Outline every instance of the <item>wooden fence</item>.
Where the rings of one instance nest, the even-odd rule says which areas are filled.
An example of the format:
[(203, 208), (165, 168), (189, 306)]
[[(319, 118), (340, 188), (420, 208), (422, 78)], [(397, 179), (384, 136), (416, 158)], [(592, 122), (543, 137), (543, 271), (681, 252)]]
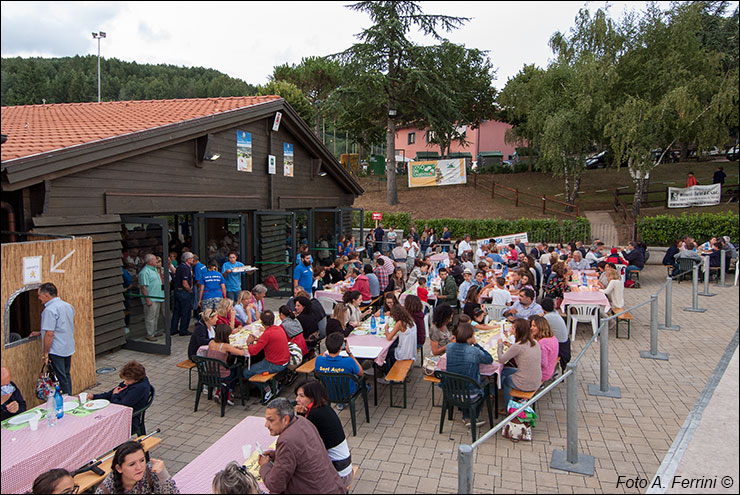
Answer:
[[(490, 186), (483, 184), (478, 178), (478, 174), (473, 174), (473, 185), (475, 189), (480, 188), (491, 193), (491, 198), (500, 197), (512, 201), (515, 207), (522, 205), (541, 209), (543, 215), (550, 213), (576, 218), (580, 217), (580, 206), (576, 204), (574, 205), (551, 197), (532, 194), (518, 189), (509, 187), (496, 182), (494, 177)], [(563, 207), (563, 210), (554, 208), (553, 205)]]

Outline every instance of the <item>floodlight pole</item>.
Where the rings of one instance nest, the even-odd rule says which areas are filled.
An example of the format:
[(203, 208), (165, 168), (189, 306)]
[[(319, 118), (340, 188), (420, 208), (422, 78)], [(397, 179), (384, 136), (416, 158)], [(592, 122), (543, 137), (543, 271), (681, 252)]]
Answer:
[(97, 39), (98, 43), (98, 99), (98, 103), (102, 102), (101, 101), (101, 82), (100, 59), (100, 39), (106, 37), (106, 33), (101, 31), (97, 33), (93, 32), (92, 35), (94, 39)]

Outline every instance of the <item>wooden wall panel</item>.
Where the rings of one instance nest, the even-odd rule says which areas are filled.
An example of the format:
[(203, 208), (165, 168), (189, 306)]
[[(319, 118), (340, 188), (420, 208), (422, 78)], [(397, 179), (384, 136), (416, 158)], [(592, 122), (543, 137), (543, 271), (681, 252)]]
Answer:
[[(53, 282), (58, 288), (59, 296), (75, 308), (74, 328), (75, 348), (71, 366), (72, 384), (73, 393), (77, 393), (95, 384), (95, 361), (92, 304), (92, 240), (88, 238), (77, 238), (2, 244), (1, 254), (2, 274), (2, 299), (4, 308), (13, 292), (23, 287), (23, 257), (34, 256), (42, 256), (42, 282)], [(3, 349), (2, 356), (2, 365), (11, 369), (14, 381), (19, 387), (30, 408), (41, 402), (35, 396), (35, 387), (41, 365), (42, 348), (40, 338), (35, 338), (5, 349), (5, 333), (3, 330), (1, 340)], [(74, 254), (58, 267), (64, 273), (50, 272), (51, 255), (54, 254), (56, 263), (73, 250)], [(1, 315), (3, 328), (5, 327), (5, 310)]]

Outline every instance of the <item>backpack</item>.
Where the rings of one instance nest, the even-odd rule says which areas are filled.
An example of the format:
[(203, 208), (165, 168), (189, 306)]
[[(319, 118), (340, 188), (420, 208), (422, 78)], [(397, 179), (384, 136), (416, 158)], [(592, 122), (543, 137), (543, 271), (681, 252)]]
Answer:
[(636, 286), (636, 282), (633, 280), (625, 280), (624, 285), (625, 288), (639, 288), (639, 286)]

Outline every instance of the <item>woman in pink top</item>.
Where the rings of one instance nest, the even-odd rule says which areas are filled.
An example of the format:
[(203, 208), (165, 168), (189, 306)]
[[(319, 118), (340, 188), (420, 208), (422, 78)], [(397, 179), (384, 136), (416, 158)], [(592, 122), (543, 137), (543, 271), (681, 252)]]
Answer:
[(542, 381), (546, 381), (552, 377), (557, 362), (559, 350), (559, 344), (556, 337), (553, 334), (550, 326), (546, 318), (539, 316), (530, 317), (532, 335), (538, 342), (541, 348), (541, 359)]

